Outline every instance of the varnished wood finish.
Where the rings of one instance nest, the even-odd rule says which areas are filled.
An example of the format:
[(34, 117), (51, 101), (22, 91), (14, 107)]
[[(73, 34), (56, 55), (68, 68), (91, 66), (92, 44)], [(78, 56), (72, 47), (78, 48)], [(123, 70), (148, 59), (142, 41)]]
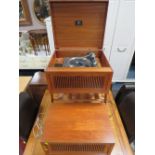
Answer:
[[(108, 97), (107, 106), (108, 116), (112, 125), (112, 129), (114, 134), (115, 142), (115, 144), (111, 153), (111, 155), (134, 155), (134, 153), (132, 151), (127, 138), (123, 125), (118, 112), (116, 104), (114, 100), (111, 91), (110, 93), (109, 91), (107, 99)], [(40, 143), (40, 137), (39, 139), (34, 137), (33, 132), (31, 132), (30, 136), (25, 149), (24, 155), (45, 155)], [(50, 98), (50, 93), (47, 91), (46, 91), (41, 104), (40, 107), (39, 114), (41, 114), (43, 115), (42, 122), (44, 122), (47, 117), (48, 112), (47, 112), (50, 105), (51, 105)], [(68, 154), (69, 153), (65, 154), (68, 155)], [(95, 154), (98, 155), (100, 154)]]
[(33, 77), (30, 83), (32, 85), (47, 85), (46, 76), (45, 78), (45, 73), (43, 72), (38, 71), (40, 72), (36, 72)]
[(97, 57), (100, 57), (100, 53), (101, 51), (99, 49), (95, 48), (91, 48), (89, 47), (85, 48), (79, 47), (75, 48), (69, 47), (71, 48), (59, 48), (59, 50), (56, 49), (55, 52), (57, 58), (65, 57), (69, 57), (82, 56), (86, 55), (88, 52), (89, 51), (93, 51)]
[(105, 96), (106, 95), (97, 93), (77, 94), (65, 94), (59, 93), (61, 94), (55, 94), (53, 95), (54, 103), (74, 103), (72, 102), (77, 103), (91, 103), (89, 104), (98, 103), (103, 103), (105, 98)]
[(20, 0), (21, 2), (21, 3), (23, 10), (24, 18), (20, 19), (19, 20), (19, 26), (27, 26), (32, 24), (32, 22), (30, 14), (28, 5), (27, 0)]
[[(68, 3), (62, 2), (61, 3), (53, 2), (50, 3), (51, 10), (51, 14), (53, 26), (54, 39), (55, 47), (56, 49), (70, 47), (79, 48), (86, 47), (84, 48), (90, 47), (92, 50), (92, 48), (96, 48), (101, 49), (102, 47), (105, 28), (107, 11), (108, 6), (108, 2), (95, 2), (89, 1), (89, 3), (87, 2), (74, 2), (76, 1)], [(78, 26), (74, 23), (78, 20), (82, 20), (82, 25)]]
[(42, 138), (42, 142), (43, 141), (49, 140), (51, 142), (69, 142), (67, 143), (76, 142), (80, 142), (93, 143), (98, 142), (105, 143), (103, 142), (109, 143), (114, 142), (112, 131), (107, 112), (107, 105), (103, 104), (95, 103), (97, 104), (81, 103), (57, 103), (53, 103), (49, 108), (48, 114), (45, 123), (44, 130), (44, 134)]
[[(56, 50), (46, 70), (45, 69), (49, 90), (51, 94), (56, 93), (105, 93), (105, 101), (106, 103), (107, 93), (109, 90), (111, 84), (112, 74), (112, 70), (107, 60), (103, 53), (102, 48), (103, 41), (106, 22), (107, 11), (108, 5), (108, 1), (103, 0), (101, 1), (75, 1), (64, 1), (66, 0), (60, 2), (56, 0), (52, 0), (50, 3), (51, 13), (53, 28), (54, 38), (54, 42)], [(102, 66), (92, 67), (86, 67), (82, 68), (78, 67), (77, 68), (61, 67), (63, 68), (57, 67), (53, 67), (58, 58), (70, 57), (79, 56), (83, 56), (90, 51), (94, 52), (99, 61)], [(81, 21), (82, 23), (80, 26), (75, 24), (77, 20)]]
[[(45, 151), (45, 153), (47, 149), (49, 155), (50, 154), (59, 153), (59, 154), (68, 153), (75, 153), (79, 154), (90, 153), (90, 154), (103, 153), (109, 154), (113, 147), (115, 142), (114, 141), (114, 137), (111, 126), (110, 121), (108, 117), (107, 105), (98, 103), (94, 104), (86, 103), (77, 103), (71, 102), (73, 103), (53, 103), (49, 108), (49, 109), (45, 122), (43, 134), (42, 139), (42, 144)], [(46, 145), (47, 141), (49, 143), (47, 147)]]
[[(97, 55), (100, 62), (101, 66), (97, 67), (78, 67), (74, 68), (64, 67), (53, 67), (56, 62), (57, 55), (59, 59), (60, 58), (64, 56), (67, 56), (67, 51), (56, 51), (47, 68), (45, 71), (48, 84), (48, 87), (51, 93), (51, 94), (56, 93), (91, 93), (89, 92), (96, 93), (105, 93), (105, 99), (111, 85), (111, 82), (113, 73), (111, 68), (107, 60), (102, 51), (96, 51), (96, 55)], [(86, 51), (84, 51), (82, 55), (82, 51), (76, 53), (76, 57), (77, 55), (83, 56)], [(68, 57), (73, 56), (71, 55), (75, 52), (72, 51), (68, 51)]]
[(44, 72), (36, 72), (32, 78), (32, 79), (29, 84), (28, 90), (32, 95), (37, 104), (40, 105), (41, 101), (46, 89), (47, 89), (47, 84), (45, 74)]
[(28, 90), (30, 94), (31, 94), (38, 105), (40, 105), (42, 98), (44, 93), (47, 88), (47, 85), (34, 85), (30, 84)]

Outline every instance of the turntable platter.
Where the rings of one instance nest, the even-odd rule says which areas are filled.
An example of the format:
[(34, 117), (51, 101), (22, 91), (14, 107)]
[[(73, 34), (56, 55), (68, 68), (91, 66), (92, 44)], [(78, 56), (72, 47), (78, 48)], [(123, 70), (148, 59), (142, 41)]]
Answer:
[(86, 58), (82, 58), (74, 57), (72, 58), (65, 58), (64, 65), (64, 67), (91, 67), (92, 65), (91, 61)]
[(68, 58), (70, 57), (64, 58), (64, 62), (63, 66), (66, 67), (96, 67), (97, 63), (96, 61), (96, 57), (94, 53), (92, 52), (88, 52), (90, 53), (86, 53), (88, 54), (82, 57), (74, 57)]

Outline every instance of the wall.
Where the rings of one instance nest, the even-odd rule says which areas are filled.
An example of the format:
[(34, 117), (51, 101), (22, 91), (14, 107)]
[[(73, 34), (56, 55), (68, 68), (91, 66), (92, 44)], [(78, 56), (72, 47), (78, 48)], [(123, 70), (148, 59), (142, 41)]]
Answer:
[(20, 33), (22, 31), (28, 31), (34, 29), (46, 29), (46, 26), (40, 22), (38, 20), (35, 16), (35, 15), (33, 11), (33, 4), (34, 0), (27, 0), (28, 5), (31, 17), (32, 21), (32, 25), (28, 26), (20, 26), (19, 29)]

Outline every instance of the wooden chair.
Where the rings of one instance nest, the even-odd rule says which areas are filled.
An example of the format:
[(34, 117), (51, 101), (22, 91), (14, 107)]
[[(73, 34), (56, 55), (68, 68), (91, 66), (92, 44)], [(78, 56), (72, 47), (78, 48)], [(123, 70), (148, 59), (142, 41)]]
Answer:
[(133, 140), (134, 142), (135, 136), (135, 89), (134, 85), (129, 84), (131, 85), (125, 84), (127, 85), (123, 85), (120, 89), (116, 97), (116, 101), (120, 115), (122, 119), (124, 126), (126, 130), (126, 131), (130, 144)]
[(47, 31), (44, 29), (40, 29), (38, 30), (30, 30), (29, 33), (31, 43), (35, 53), (35, 55), (38, 55), (38, 53), (36, 52), (41, 51), (42, 48), (46, 53), (46, 55), (49, 55), (50, 53), (49, 44), (47, 35)]
[(24, 151), (26, 144), (26, 143), (28, 139), (32, 128), (36, 118), (38, 111), (39, 107), (33, 99), (31, 95), (27, 92), (21, 92), (19, 96), (19, 154), (22, 155)]

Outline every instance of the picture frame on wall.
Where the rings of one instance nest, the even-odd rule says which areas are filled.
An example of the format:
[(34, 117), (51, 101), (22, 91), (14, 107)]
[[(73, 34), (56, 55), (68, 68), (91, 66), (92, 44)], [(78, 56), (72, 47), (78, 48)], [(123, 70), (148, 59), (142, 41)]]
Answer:
[(32, 22), (29, 10), (27, 0), (19, 0), (19, 26), (27, 26), (32, 25)]

